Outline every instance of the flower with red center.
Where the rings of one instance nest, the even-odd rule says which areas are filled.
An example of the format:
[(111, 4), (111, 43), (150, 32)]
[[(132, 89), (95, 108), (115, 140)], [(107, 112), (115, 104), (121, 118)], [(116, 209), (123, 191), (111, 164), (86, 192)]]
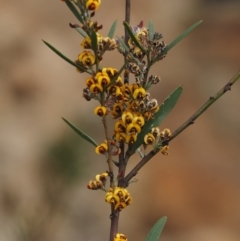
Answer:
[(107, 110), (105, 106), (99, 106), (95, 108), (94, 113), (99, 116), (101, 117), (107, 115)]
[(120, 96), (122, 93), (119, 87), (115, 85), (110, 85), (112, 86), (108, 87), (108, 93), (114, 97)]
[(90, 91), (95, 94), (97, 94), (103, 91), (103, 88), (100, 84), (96, 83), (95, 85), (95, 83), (90, 86)]
[(168, 150), (169, 150), (169, 146), (167, 144), (165, 147), (164, 145), (161, 149), (161, 153), (164, 155), (169, 155)]
[(100, 4), (101, 4), (101, 0), (87, 0), (86, 3), (86, 8), (91, 11), (93, 11), (97, 10)]
[(95, 148), (95, 152), (98, 154), (105, 154), (106, 153), (108, 149), (108, 145), (105, 143), (103, 143), (99, 145)]
[(146, 93), (146, 90), (144, 88), (140, 87), (140, 88), (135, 89), (133, 93), (133, 98), (135, 99), (139, 99), (143, 98)]
[(100, 85), (104, 87), (105, 86), (106, 86), (110, 83), (110, 79), (108, 75), (106, 73), (98, 72), (95, 76), (95, 78)]
[(116, 132), (115, 135), (116, 140), (119, 142), (125, 142), (127, 137), (126, 133), (122, 132)]
[(102, 183), (98, 181), (94, 180), (90, 180), (87, 186), (87, 188), (93, 190), (97, 190), (102, 188)]
[(121, 116), (122, 115), (123, 107), (122, 103), (115, 103), (112, 110), (112, 118), (115, 119)]
[(126, 131), (129, 135), (129, 132), (131, 134), (135, 134), (140, 133), (141, 129), (141, 128), (138, 124), (134, 123), (130, 123), (127, 127)]
[(160, 129), (157, 127), (153, 127), (155, 128), (152, 128), (151, 132), (155, 138), (160, 136)]
[(91, 88), (89, 87), (93, 84), (95, 84), (94, 79), (92, 77), (88, 77), (85, 82), (86, 82), (87, 87)]
[(114, 241), (127, 241), (127, 237), (123, 234), (117, 233), (114, 239)]
[(95, 62), (95, 56), (89, 51), (83, 51), (82, 53), (78, 55), (78, 61), (84, 66), (92, 66)]
[(137, 135), (135, 134), (130, 134), (132, 135), (127, 135), (126, 142), (127, 144), (131, 144), (135, 143), (137, 139)]
[(136, 123), (137, 124), (141, 127), (143, 127), (144, 123), (145, 123), (144, 119), (141, 114), (139, 115), (134, 115), (134, 117), (132, 121), (132, 123)]
[(156, 99), (152, 99), (149, 103), (148, 106), (149, 104), (149, 111), (155, 113), (160, 109), (158, 108), (160, 108)]
[(99, 174), (96, 175), (95, 180), (90, 180), (87, 186), (88, 189), (95, 190), (101, 189), (105, 186), (107, 178), (106, 180), (106, 178), (109, 174), (107, 172), (103, 172), (105, 173)]
[(107, 69), (106, 67), (102, 69), (102, 72), (105, 73), (111, 78), (115, 77), (118, 73), (118, 70), (114, 68), (108, 67)]
[(82, 41), (81, 46), (85, 49), (90, 49), (92, 45), (91, 46), (91, 41), (90, 37), (87, 37)]
[(163, 140), (168, 138), (171, 137), (172, 134), (171, 133), (170, 129), (166, 128), (160, 133), (160, 138)]
[(154, 144), (153, 143), (155, 140), (155, 136), (154, 138), (153, 134), (149, 133), (145, 135), (144, 139), (144, 143), (148, 145)]
[(115, 124), (114, 130), (117, 132), (125, 132), (126, 128), (126, 125), (125, 124), (122, 120), (118, 120)]
[(122, 121), (127, 125), (131, 123), (132, 123), (133, 117), (133, 116), (132, 112), (128, 111), (124, 111), (122, 115)]

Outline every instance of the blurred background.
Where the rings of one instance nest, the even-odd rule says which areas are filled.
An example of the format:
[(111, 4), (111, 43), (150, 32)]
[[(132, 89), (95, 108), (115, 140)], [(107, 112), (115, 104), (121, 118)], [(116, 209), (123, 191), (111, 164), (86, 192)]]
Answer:
[[(95, 156), (93, 147), (79, 137), (60, 119), (64, 117), (89, 134), (99, 143), (105, 138), (99, 118), (92, 113), (97, 102), (86, 102), (82, 96), (86, 75), (77, 73), (73, 67), (62, 60), (43, 44), (42, 39), (46, 40), (74, 61), (82, 50), (80, 46), (81, 36), (67, 25), (77, 21), (62, 1), (6, 1), (0, 0), (0, 188), (0, 241), (42, 241), (109, 240), (110, 208), (104, 201), (104, 193), (100, 191), (91, 191), (86, 188), (88, 181), (108, 168), (103, 157)], [(219, 100), (190, 127), (171, 143), (170, 156), (157, 155), (137, 174), (138, 182), (131, 185), (128, 189), (133, 198), (133, 204), (121, 213), (119, 231), (127, 235), (129, 240), (144, 240), (150, 228), (161, 216), (167, 216), (168, 220), (160, 241), (240, 241), (240, 235), (240, 87), (239, 82)], [(219, 90), (238, 71), (240, 62), (240, 0), (175, 0), (169, 1), (157, 0), (139, 1), (132, 1), (131, 25), (137, 25), (142, 19), (147, 27), (149, 18), (154, 21), (156, 31), (163, 33), (165, 42), (169, 43), (184, 30), (202, 18), (203, 23), (186, 38), (170, 51), (166, 58), (156, 64), (151, 73), (161, 76), (162, 81), (151, 90), (151, 96), (161, 102), (179, 85), (184, 85), (184, 92), (177, 106), (162, 124), (161, 129), (168, 127), (173, 131), (196, 111), (208, 98)], [(101, 33), (106, 36), (113, 21), (118, 20), (117, 36), (123, 35), (124, 1), (103, 1), (95, 17), (104, 27)], [(116, 51), (106, 54), (103, 64), (117, 68), (121, 66), (122, 58)], [(139, 162), (139, 158), (136, 154), (130, 161), (128, 170)]]

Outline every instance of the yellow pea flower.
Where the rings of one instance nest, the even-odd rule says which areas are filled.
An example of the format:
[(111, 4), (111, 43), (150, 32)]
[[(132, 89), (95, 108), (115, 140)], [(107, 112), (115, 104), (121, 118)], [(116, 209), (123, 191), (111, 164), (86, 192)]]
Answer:
[(98, 154), (105, 154), (106, 153), (108, 149), (108, 145), (105, 143), (103, 143), (99, 145), (95, 148), (95, 152)]
[(98, 106), (94, 109), (94, 113), (99, 116), (101, 117), (107, 115), (107, 110), (105, 106)]
[(92, 66), (95, 62), (95, 56), (89, 51), (83, 51), (82, 53), (78, 55), (78, 60), (81, 64), (82, 63), (83, 66)]
[(87, 0), (86, 3), (86, 8), (91, 11), (93, 11), (97, 10), (101, 3), (101, 0)]

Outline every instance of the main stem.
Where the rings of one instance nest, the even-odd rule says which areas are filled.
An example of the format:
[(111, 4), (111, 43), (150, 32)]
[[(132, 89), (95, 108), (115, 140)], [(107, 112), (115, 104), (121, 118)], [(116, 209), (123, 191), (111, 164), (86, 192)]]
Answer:
[[(118, 228), (120, 212), (118, 210), (114, 210), (113, 204), (111, 207), (111, 214), (110, 218), (111, 218), (110, 237), (110, 241), (114, 241), (114, 239), (116, 235), (117, 232), (118, 234)], [(125, 170), (127, 162), (126, 161), (124, 157), (124, 143), (120, 143), (120, 146), (121, 152), (119, 156), (119, 165), (118, 176), (119, 180), (118, 182), (118, 186), (120, 186), (121, 178), (123, 181), (125, 174)], [(125, 21), (128, 23), (130, 23), (130, 16), (131, 4), (131, 0), (126, 0), (125, 3)], [(127, 45), (128, 38), (128, 34), (125, 28), (125, 42)], [(127, 76), (126, 78), (126, 82), (127, 84), (129, 80), (129, 76)], [(124, 59), (124, 63), (126, 64), (126, 56)]]
[[(130, 18), (131, 4), (131, 0), (126, 0), (125, 5), (125, 22), (130, 23)], [(128, 84), (129, 82), (129, 73), (125, 72), (124, 75), (124, 84)], [(129, 35), (125, 27), (125, 43), (128, 47), (128, 43)], [(127, 60), (127, 58), (125, 54), (124, 58), (124, 62), (126, 66)]]

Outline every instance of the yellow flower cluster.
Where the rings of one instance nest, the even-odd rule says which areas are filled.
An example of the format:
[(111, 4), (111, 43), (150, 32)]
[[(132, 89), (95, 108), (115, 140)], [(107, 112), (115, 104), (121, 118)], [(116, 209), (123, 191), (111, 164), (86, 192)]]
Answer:
[[(108, 37), (104, 37), (98, 33), (96, 33), (97, 37), (98, 51), (100, 52), (108, 50), (109, 51), (114, 50), (117, 46), (116, 40)], [(82, 41), (81, 46), (85, 49), (91, 49), (92, 47), (92, 45), (90, 37), (87, 37)], [(93, 25), (94, 28), (98, 28), (96, 27)], [(97, 27), (100, 28), (100, 26)]]
[(106, 193), (105, 200), (107, 202), (114, 205), (114, 210), (118, 210), (120, 211), (132, 203), (132, 199), (129, 192), (125, 189), (120, 187), (115, 187), (114, 189), (110, 188), (110, 190)]
[(159, 110), (159, 106), (156, 99), (150, 99), (150, 95), (140, 84), (134, 83), (136, 84), (125, 84), (119, 88), (117, 88), (116, 92), (121, 98), (115, 99), (115, 103), (112, 108), (112, 118), (114, 119), (121, 118), (116, 121), (114, 129), (114, 138), (119, 142), (123, 141), (128, 144), (132, 144), (137, 140), (137, 135), (141, 130), (144, 125), (149, 119), (154, 118), (154, 114)]
[[(137, 140), (137, 135), (141, 130), (144, 125), (149, 119), (154, 118), (154, 114), (159, 110), (159, 106), (156, 99), (150, 99), (150, 94), (139, 84), (123, 84), (122, 80), (120, 76), (118, 76), (118, 70), (111, 68), (103, 68), (102, 71), (97, 73), (94, 77), (90, 77), (86, 79), (87, 90), (85, 98), (87, 99), (88, 97), (93, 98), (100, 99), (102, 93), (105, 93), (107, 97), (105, 101), (101, 106), (97, 106), (94, 111), (95, 114), (101, 116), (101, 117), (106, 115), (110, 112), (113, 119), (117, 119), (114, 128), (114, 133), (113, 137), (116, 141), (120, 142), (124, 142), (128, 144), (132, 144)], [(102, 154), (99, 148), (95, 151)]]
[(97, 174), (95, 178), (95, 181), (94, 179), (89, 181), (89, 185), (88, 183), (87, 187), (89, 189), (95, 190), (102, 189), (104, 186), (105, 188), (106, 178), (108, 175), (108, 174), (109, 173), (105, 172), (101, 174)]
[[(117, 47), (120, 48), (120, 42), (108, 37), (104, 37), (97, 32), (102, 27), (89, 19), (94, 15), (89, 15), (90, 17), (81, 28), (88, 34), (80, 45), (85, 49), (78, 57), (76, 63), (80, 65), (92, 75), (85, 80), (86, 87), (83, 91), (83, 95), (86, 100), (97, 99), (101, 104), (94, 109), (95, 114), (103, 118), (110, 113), (112, 118), (116, 119), (112, 141), (123, 142), (130, 144), (136, 142), (138, 133), (140, 133), (145, 123), (151, 119), (160, 108), (156, 99), (150, 99), (150, 94), (146, 91), (150, 85), (158, 83), (161, 79), (157, 76), (150, 76), (146, 81), (147, 65), (143, 59), (145, 55), (130, 37), (128, 43), (130, 53), (124, 53), (127, 57), (128, 61), (126, 67), (124, 75), (124, 84), (117, 69), (109, 67), (100, 68), (99, 63), (102, 59), (103, 53), (107, 50), (112, 50)], [(149, 39), (148, 34), (148, 29), (143, 27), (141, 22), (138, 26), (131, 28), (136, 38), (145, 49), (150, 49), (157, 55), (165, 46), (164, 42), (160, 40), (163, 35), (155, 33), (151, 42)], [(101, 2), (100, 0), (86, 0), (86, 11), (92, 11), (97, 10)], [(96, 154), (106, 154), (112, 146), (108, 146), (106, 141), (95, 148)], [(149, 133), (144, 139), (144, 144), (153, 144), (156, 139), (153, 133)], [(137, 82), (130, 84), (125, 80), (125, 76), (130, 73), (133, 74)], [(93, 50), (92, 43), (92, 32), (95, 32), (97, 40), (97, 49)], [(96, 64), (96, 71), (92, 68)], [(118, 148), (115, 154), (120, 153)], [(94, 53), (88, 51), (92, 49)], [(167, 150), (163, 151), (166, 155)]]
[(117, 233), (114, 239), (114, 241), (127, 241), (127, 237), (123, 234)]
[[(141, 22), (138, 26), (132, 27), (131, 26), (133, 33), (134, 33), (137, 40), (141, 45), (143, 48), (151, 50), (152, 58), (156, 57), (157, 55), (163, 51), (166, 46), (167, 45), (163, 42), (165, 41), (159, 40), (163, 37), (162, 34), (155, 32), (152, 40), (150, 42), (149, 37), (148, 29), (144, 27), (143, 26), (143, 22)], [(130, 38), (129, 37), (128, 44), (130, 48), (130, 51), (133, 55), (134, 57), (140, 59), (138, 60), (142, 60), (145, 55), (141, 50), (140, 48), (136, 46), (135, 42)], [(129, 58), (131, 59), (130, 55)]]
[[(158, 140), (164, 141), (166, 140), (172, 135), (170, 129), (166, 128), (161, 132), (160, 133), (160, 129), (157, 127), (153, 128), (152, 128), (151, 132), (145, 135), (144, 140), (144, 144), (149, 145), (153, 145), (158, 143), (160, 141)], [(168, 155), (169, 146), (167, 145), (166, 145), (161, 148), (161, 153), (164, 155)]]

